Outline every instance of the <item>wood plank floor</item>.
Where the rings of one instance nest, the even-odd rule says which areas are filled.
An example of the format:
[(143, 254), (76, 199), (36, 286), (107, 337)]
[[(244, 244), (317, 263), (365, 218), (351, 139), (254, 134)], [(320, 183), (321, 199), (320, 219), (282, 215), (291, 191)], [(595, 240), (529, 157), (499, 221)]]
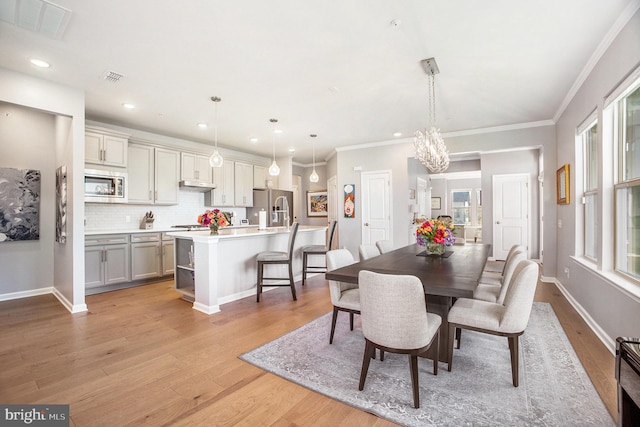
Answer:
[[(265, 293), (259, 305), (253, 297), (223, 305), (221, 313), (208, 316), (194, 310), (172, 290), (171, 281), (86, 297), (90, 312), (70, 315), (52, 295), (0, 302), (0, 402), (7, 404), (70, 404), (71, 426), (192, 426), (196, 425), (351, 426), (389, 426), (394, 424), (317, 394), (239, 360), (237, 356), (304, 324), (331, 310), (328, 287), (322, 274), (310, 279), (304, 289), (298, 285), (298, 302), (292, 302), (289, 289), (281, 288)], [(551, 302), (571, 342), (612, 416), (616, 419), (616, 385), (614, 375), (614, 358), (594, 335), (553, 284), (539, 283), (535, 300)]]

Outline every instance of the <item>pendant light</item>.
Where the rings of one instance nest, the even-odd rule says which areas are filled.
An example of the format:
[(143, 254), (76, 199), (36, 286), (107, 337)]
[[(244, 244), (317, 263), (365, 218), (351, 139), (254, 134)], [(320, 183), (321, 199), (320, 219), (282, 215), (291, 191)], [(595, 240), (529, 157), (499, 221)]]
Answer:
[(273, 118), (269, 120), (273, 125), (273, 161), (271, 165), (268, 170), (270, 175), (273, 176), (278, 176), (280, 172), (280, 168), (278, 166), (276, 162), (275, 153), (275, 149), (276, 129), (275, 127), (278, 120)]
[(213, 154), (209, 157), (209, 162), (212, 167), (222, 167), (224, 160), (220, 154), (218, 150), (217, 138), (218, 124), (217, 114), (218, 104), (221, 100), (221, 98), (215, 96), (210, 98), (215, 104), (215, 117), (214, 132), (214, 136), (215, 146)]
[[(315, 169), (315, 144), (316, 143), (312, 142), (313, 158), (313, 170), (309, 178), (310, 182), (315, 183), (319, 182), (319, 177)], [(311, 134), (310, 137), (314, 138), (318, 135), (314, 134)]]

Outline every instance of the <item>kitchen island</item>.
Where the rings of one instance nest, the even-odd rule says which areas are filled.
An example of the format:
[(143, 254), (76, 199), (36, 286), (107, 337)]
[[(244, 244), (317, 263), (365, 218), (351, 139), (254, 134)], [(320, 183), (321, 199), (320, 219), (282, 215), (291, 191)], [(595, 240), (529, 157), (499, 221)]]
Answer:
[[(182, 293), (184, 299), (193, 302), (193, 308), (207, 314), (212, 314), (220, 311), (220, 305), (255, 294), (256, 290), (257, 272), (256, 254), (263, 251), (286, 251), (290, 231), (285, 227), (270, 227), (264, 230), (253, 228), (226, 229), (222, 227), (217, 235), (213, 235), (208, 231), (172, 232), (167, 235), (174, 237), (175, 265), (175, 289)], [(302, 268), (302, 254), (300, 248), (306, 245), (325, 245), (327, 226), (300, 226), (295, 241), (293, 259), (293, 270), (296, 281), (301, 278)], [(265, 267), (265, 277), (287, 277), (287, 265), (270, 265)]]

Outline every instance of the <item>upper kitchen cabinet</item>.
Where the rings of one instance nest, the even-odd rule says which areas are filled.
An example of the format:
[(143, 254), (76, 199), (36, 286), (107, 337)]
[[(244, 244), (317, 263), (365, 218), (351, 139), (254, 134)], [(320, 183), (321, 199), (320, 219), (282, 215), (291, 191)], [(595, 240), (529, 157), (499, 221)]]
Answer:
[(181, 180), (186, 181), (191, 181), (200, 182), (208, 184), (212, 184), (212, 168), (210, 165), (208, 156), (182, 152), (181, 155)]
[(164, 204), (169, 205), (178, 204), (180, 155), (178, 151), (171, 150), (144, 144), (130, 143), (128, 149), (128, 159), (129, 193), (128, 202), (138, 204)]
[(253, 207), (254, 169), (254, 165), (237, 162), (235, 164), (235, 172), (234, 176), (235, 180), (235, 206), (244, 207)]
[(253, 165), (253, 188), (258, 189), (265, 189), (267, 180), (267, 169), (265, 166)]
[(234, 178), (235, 162), (227, 160), (226, 159), (221, 167), (213, 168), (213, 182), (216, 186), (216, 188), (209, 192), (205, 193), (205, 206), (219, 207), (226, 206), (235, 206), (234, 192), (235, 190)]
[(85, 163), (97, 165), (120, 167), (127, 168), (127, 159), (128, 135), (110, 131), (87, 127), (85, 131)]

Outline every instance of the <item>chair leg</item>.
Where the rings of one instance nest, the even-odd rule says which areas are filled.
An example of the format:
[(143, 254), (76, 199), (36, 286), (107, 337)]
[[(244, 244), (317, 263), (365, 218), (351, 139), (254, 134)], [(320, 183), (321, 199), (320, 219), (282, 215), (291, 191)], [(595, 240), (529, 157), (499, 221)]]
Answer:
[(409, 354), (409, 361), (411, 377), (414, 406), (415, 408), (419, 408), (419, 393), (418, 372), (418, 368), (417, 355), (413, 354)]
[(330, 344), (332, 344), (334, 336), (335, 328), (338, 312), (339, 311), (337, 307), (334, 306), (333, 311), (332, 322), (330, 336)]
[(434, 375), (437, 375), (438, 371), (439, 356), (440, 338), (440, 331), (438, 330), (436, 335), (435, 342), (435, 348), (436, 346), (435, 353), (436, 356), (433, 360), (433, 371)]
[(456, 348), (459, 349), (461, 348), (461, 328), (456, 328), (456, 339), (457, 345), (456, 343)]
[(292, 263), (293, 261), (291, 260), (288, 265), (289, 274), (289, 278), (292, 295), (294, 301), (298, 301), (297, 300), (295, 285), (294, 280), (292, 267)]
[(375, 352), (375, 347), (370, 341), (366, 340), (366, 344), (364, 353), (360, 379), (359, 386), (359, 390), (362, 391), (363, 389), (371, 358)]
[(257, 276), (257, 283), (256, 298), (257, 302), (260, 302), (260, 295), (262, 291), (262, 287), (263, 267), (263, 263), (259, 262), (258, 261)]
[(383, 362), (384, 360), (384, 350), (381, 349), (380, 352), (380, 361)]
[(303, 252), (303, 259), (302, 278), (302, 286), (306, 285), (305, 284), (307, 272), (307, 264), (308, 258), (307, 260), (308, 255), (307, 252)]
[(519, 387), (519, 378), (518, 374), (519, 364), (519, 336), (509, 336), (508, 339), (511, 359), (512, 379), (514, 387)]
[(447, 349), (447, 360), (448, 368), (447, 366), (449, 373), (452, 369), (453, 348), (454, 344), (454, 337), (456, 326), (455, 324), (449, 323), (448, 340), (446, 344), (448, 348)]
[(354, 313), (349, 313), (350, 315), (350, 330), (353, 331), (354, 327)]

